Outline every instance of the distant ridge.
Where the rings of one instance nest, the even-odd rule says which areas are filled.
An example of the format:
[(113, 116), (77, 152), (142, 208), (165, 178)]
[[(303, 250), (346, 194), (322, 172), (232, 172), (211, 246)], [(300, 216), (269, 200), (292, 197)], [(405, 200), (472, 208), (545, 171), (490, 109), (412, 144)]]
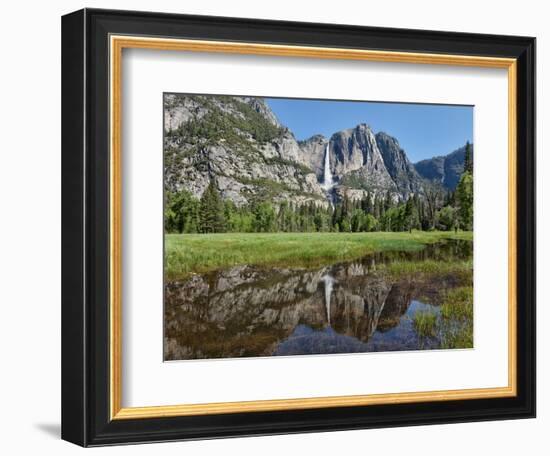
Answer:
[[(464, 161), (466, 146), (462, 146), (447, 155), (439, 156), (417, 162), (414, 166), (419, 175), (428, 181), (441, 183), (446, 188), (450, 190), (454, 190), (459, 180), (464, 168)], [(474, 157), (474, 148), (472, 144), (472, 157), (472, 161)]]

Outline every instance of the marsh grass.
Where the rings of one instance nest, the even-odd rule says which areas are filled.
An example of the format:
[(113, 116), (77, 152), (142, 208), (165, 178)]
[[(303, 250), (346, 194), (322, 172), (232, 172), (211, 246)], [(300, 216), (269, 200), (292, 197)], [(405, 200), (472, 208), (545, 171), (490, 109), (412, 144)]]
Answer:
[(473, 348), (473, 286), (455, 288), (448, 292), (445, 297), (441, 308), (442, 328), (442, 348)]
[[(333, 233), (234, 233), (212, 234), (165, 234), (165, 273), (168, 280), (181, 279), (193, 273), (203, 273), (221, 268), (245, 264), (308, 268), (322, 266), (333, 262), (351, 260), (375, 252), (404, 251), (417, 251), (422, 249), (428, 244), (439, 242), (446, 239), (457, 239), (472, 240), (472, 232), (430, 232), (415, 231), (411, 232)], [(408, 267), (410, 273), (418, 272), (404, 262), (401, 266), (393, 266), (395, 273), (406, 273)], [(429, 262), (419, 262), (426, 273), (437, 270), (438, 266)]]
[(461, 286), (446, 292), (442, 293), (442, 302), (438, 315), (433, 311), (419, 311), (413, 317), (413, 323), (416, 331), (421, 338), (432, 337), (438, 337), (441, 343), (440, 348), (446, 349), (465, 348), (473, 348), (473, 286)]
[(473, 291), (472, 287), (460, 287), (455, 289), (454, 289), (447, 292), (441, 307), (441, 314), (444, 319), (462, 321), (473, 321)]
[(387, 275), (396, 280), (411, 279), (419, 280), (422, 276), (434, 279), (438, 277), (453, 276), (458, 283), (466, 283), (471, 280), (473, 264), (472, 259), (462, 260), (442, 261), (430, 260), (419, 261), (395, 261), (381, 266), (379, 269), (386, 272)]
[(437, 322), (438, 318), (435, 312), (431, 311), (419, 311), (414, 314), (413, 319), (413, 323), (416, 330), (420, 337), (435, 337), (437, 332)]
[(469, 328), (464, 326), (459, 329), (460, 330), (447, 332), (442, 338), (441, 343), (441, 349), (473, 348), (473, 328)]

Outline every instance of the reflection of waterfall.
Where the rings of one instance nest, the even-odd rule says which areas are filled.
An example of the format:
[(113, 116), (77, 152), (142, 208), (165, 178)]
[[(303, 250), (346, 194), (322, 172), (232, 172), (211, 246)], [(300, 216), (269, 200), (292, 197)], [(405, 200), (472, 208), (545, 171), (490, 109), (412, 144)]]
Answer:
[(327, 143), (325, 151), (324, 164), (323, 184), (322, 186), (326, 192), (333, 188), (334, 186), (332, 172), (331, 173), (330, 164), (329, 143)]
[(294, 269), (290, 267), (266, 267), (239, 265), (202, 274), (194, 274), (181, 280), (167, 281), (165, 285), (164, 328), (164, 360), (171, 360), (305, 354), (345, 353), (430, 348), (424, 340), (421, 347), (412, 320), (412, 312), (422, 308), (417, 305), (410, 310), (411, 300), (423, 302), (424, 295), (437, 306), (441, 301), (440, 289), (454, 288), (462, 282), (451, 276), (443, 281), (422, 274), (395, 277), (382, 272), (374, 273), (375, 266), (397, 262), (413, 266), (420, 261), (450, 262), (472, 258), (473, 244), (469, 241), (448, 241), (442, 244), (429, 245), (421, 251), (376, 253), (353, 261), (336, 263), (314, 269)]
[(333, 276), (328, 275), (324, 275), (320, 280), (324, 283), (325, 297), (325, 303), (327, 316), (327, 320), (329, 327), (331, 324), (331, 296), (333, 288), (334, 280)]

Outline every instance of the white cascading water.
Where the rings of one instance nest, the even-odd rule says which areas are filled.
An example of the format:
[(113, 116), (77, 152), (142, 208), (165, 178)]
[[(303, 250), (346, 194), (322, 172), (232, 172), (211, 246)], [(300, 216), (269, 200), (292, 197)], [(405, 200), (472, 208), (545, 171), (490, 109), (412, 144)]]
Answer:
[(324, 170), (323, 183), (322, 187), (323, 187), (325, 191), (329, 191), (332, 187), (334, 187), (333, 179), (330, 167), (330, 163), (329, 144), (327, 143), (325, 151), (324, 164)]
[(331, 326), (331, 296), (333, 288), (334, 281), (333, 277), (327, 274), (322, 277), (321, 280), (324, 284), (325, 298), (325, 304), (326, 308), (328, 325)]

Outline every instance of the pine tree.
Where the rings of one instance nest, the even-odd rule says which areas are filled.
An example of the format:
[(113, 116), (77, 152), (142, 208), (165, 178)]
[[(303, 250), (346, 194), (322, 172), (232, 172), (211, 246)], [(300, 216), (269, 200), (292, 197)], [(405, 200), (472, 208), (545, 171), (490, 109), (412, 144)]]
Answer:
[(436, 220), (436, 213), (437, 209), (440, 205), (440, 193), (436, 186), (432, 184), (426, 184), (425, 187), (425, 206), (424, 206), (426, 222), (426, 229), (430, 230), (435, 228)]
[(472, 152), (471, 145), (468, 140), (465, 147), (464, 168), (464, 172), (469, 172), (467, 173), (473, 174), (473, 169)]
[(403, 216), (404, 220), (404, 228), (408, 230), (410, 232), (412, 232), (412, 228), (414, 223), (414, 211), (415, 213), (414, 201), (412, 197), (411, 198), (410, 196), (405, 205), (404, 214)]
[(276, 214), (271, 204), (267, 202), (263, 202), (255, 207), (254, 211), (254, 221), (253, 219), (254, 230), (257, 232), (271, 232), (276, 231)]
[(388, 189), (384, 202), (384, 211), (386, 211), (390, 209), (393, 205), (393, 199), (390, 191)]
[(342, 220), (342, 205), (338, 204), (335, 209), (332, 216), (332, 226), (334, 231), (339, 231), (340, 224)]
[(458, 216), (461, 228), (465, 230), (471, 230), (473, 227), (473, 175), (469, 172), (464, 172), (461, 177), (456, 189), (455, 197), (458, 204)]
[(343, 217), (350, 216), (351, 214), (352, 209), (352, 205), (347, 193), (346, 191), (342, 202), (342, 215)]
[(177, 193), (167, 193), (165, 207), (165, 228), (167, 232), (192, 233), (198, 232), (199, 226), (199, 202), (190, 192), (184, 191)]
[(224, 204), (212, 179), (204, 192), (200, 200), (199, 212), (200, 218), (200, 231), (203, 233), (213, 233), (224, 232), (226, 229), (226, 222), (224, 212)]
[(378, 195), (375, 196), (374, 205), (374, 214), (375, 218), (380, 219), (382, 216), (384, 212), (383, 209), (383, 205), (381, 200)]
[(366, 192), (368, 193), (362, 198), (361, 203), (361, 209), (367, 214), (372, 214), (373, 211), (373, 207), (372, 200), (370, 192)]

